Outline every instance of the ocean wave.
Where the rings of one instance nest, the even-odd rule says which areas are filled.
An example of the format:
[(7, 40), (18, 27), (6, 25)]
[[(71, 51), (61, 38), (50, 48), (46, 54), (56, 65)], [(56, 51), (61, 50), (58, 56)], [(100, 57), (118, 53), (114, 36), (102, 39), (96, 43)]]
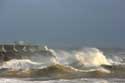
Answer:
[[(115, 63), (113, 62), (117, 62), (121, 59), (117, 59), (117, 61), (114, 60), (110, 58), (107, 58), (103, 53), (103, 52), (96, 48), (85, 48), (78, 50), (68, 51), (62, 50), (58, 50), (48, 49), (46, 46), (45, 49), (41, 51), (36, 51), (28, 53), (23, 53), (21, 54), (22, 58), (18, 59), (13, 58), (13, 59), (6, 61), (2, 62), (0, 68), (0, 76), (3, 77), (45, 77), (53, 79), (65, 78), (66, 79), (76, 78), (87, 77), (112, 77), (115, 75), (117, 75), (119, 77), (125, 77), (125, 73), (121, 73), (125, 71), (125, 69), (123, 65), (113, 64)], [(120, 74), (119, 72), (120, 69)]]
[(81, 70), (74, 68), (70, 66), (65, 66), (60, 64), (56, 64), (54, 65), (53, 65), (46, 67), (38, 69), (24, 69), (26, 70), (22, 69), (17, 69), (19, 70), (15, 69), (17, 70), (11, 69), (7, 69), (5, 68), (0, 70), (0, 76), (3, 77), (20, 77), (18, 78), (22, 77), (20, 78), (24, 77), (22, 78), (27, 77), (27, 78), (30, 77), (50, 77), (46, 79), (71, 79), (75, 78), (88, 77), (100, 77), (100, 76), (102, 77), (106, 75), (110, 74), (110, 71), (106, 69), (100, 67), (100, 68), (85, 70)]
[(96, 48), (84, 48), (81, 50), (77, 50), (68, 52), (63, 50), (61, 50), (57, 51), (57, 55), (59, 59), (59, 61), (63, 64), (71, 65), (77, 67), (82, 66), (86, 67), (85, 66), (91, 67), (89, 66), (96, 66), (107, 65), (111, 65), (111, 64), (103, 53), (103, 52)]

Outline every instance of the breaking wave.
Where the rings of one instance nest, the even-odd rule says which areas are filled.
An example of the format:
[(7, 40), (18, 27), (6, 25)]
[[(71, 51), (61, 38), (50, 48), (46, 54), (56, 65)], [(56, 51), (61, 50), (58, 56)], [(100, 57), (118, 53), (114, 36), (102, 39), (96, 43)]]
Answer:
[(95, 48), (83, 48), (83, 49), (75, 51), (67, 52), (68, 51), (63, 51), (61, 50), (57, 51), (57, 55), (59, 58), (60, 62), (64, 63), (62, 64), (74, 65), (79, 66), (77, 65), (84, 66), (96, 66), (107, 65), (111, 65), (111, 64), (103, 53), (103, 51), (102, 53), (99, 49)]
[[(14, 59), (16, 58), (6, 61), (2, 62), (0, 68), (0, 76), (5, 77), (40, 77), (38, 76), (46, 77), (45, 79), (52, 78), (50, 79), (67, 78), (72, 78), (91, 77), (107, 77), (115, 75), (121, 76), (121, 73), (118, 72), (120, 67), (121, 72), (125, 71), (125, 68), (122, 66), (118, 67), (118, 65), (114, 65), (113, 62), (116, 62), (112, 60), (114, 59), (108, 58), (106, 57), (103, 52), (96, 48), (85, 48), (78, 50), (69, 51), (61, 50), (55, 50), (46, 48), (45, 51), (36, 52), (30, 53), (25, 53), (21, 55), (22, 57), (23, 58)], [(125, 77), (125, 73), (122, 73), (124, 75)]]

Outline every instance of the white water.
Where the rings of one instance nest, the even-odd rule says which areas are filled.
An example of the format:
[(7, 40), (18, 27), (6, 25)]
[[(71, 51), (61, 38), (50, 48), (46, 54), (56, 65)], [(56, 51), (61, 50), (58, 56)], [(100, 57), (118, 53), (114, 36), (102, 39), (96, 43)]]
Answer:
[(0, 67), (5, 68), (16, 70), (23, 69), (33, 69), (37, 68), (38, 69), (44, 66), (47, 66), (41, 63), (33, 62), (27, 59), (19, 60), (13, 59), (15, 60), (11, 60), (7, 62), (6, 62)]
[(3, 63), (2, 67), (4, 68), (15, 69), (37, 69), (49, 66), (55, 64), (62, 64), (70, 66), (72, 63), (73, 65), (71, 66), (80, 66), (78, 65), (83, 66), (94, 66), (107, 65), (111, 65), (111, 62), (110, 64), (111, 60), (110, 62), (103, 53), (104, 52), (102, 52), (99, 50), (95, 48), (84, 48), (84, 49), (76, 51), (69, 52), (67, 51), (62, 50), (54, 52), (56, 51), (52, 50), (52, 53), (54, 53), (54, 56), (48, 56), (36, 53), (33, 55), (28, 59), (22, 59), (18, 60), (14, 59), (7, 62)]
[[(44, 68), (54, 64), (60, 64), (67, 65), (67, 67), (70, 67), (75, 69), (74, 66), (75, 65), (86, 66), (95, 66), (98, 68), (96, 69), (90, 69), (86, 71), (84, 69), (83, 72), (96, 71), (107, 73), (110, 73), (110, 71), (100, 67), (100, 65), (112, 65), (113, 62), (117, 61), (117, 62), (122, 60), (120, 58), (120, 60), (116, 58), (116, 60), (114, 60), (110, 58), (110, 59), (106, 57), (103, 53), (103, 52), (96, 48), (84, 48), (80, 50), (69, 51), (59, 50), (53, 51), (55, 50), (51, 50), (54, 55), (55, 56), (46, 56), (42, 54), (36, 53), (28, 59), (29, 58), (25, 59), (21, 59), (19, 60), (15, 59), (8, 61), (4, 63), (3, 64), (1, 67), (6, 68), (17, 70), (20, 69), (35, 69)], [(118, 81), (124, 81), (121, 83), (124, 83), (125, 81), (125, 80), (122, 79), (123, 80), (119, 80), (117, 81), (118, 80), (113, 81), (115, 80), (102, 80), (98, 79), (94, 80), (89, 79), (85, 80), (87, 79), (81, 80), (82, 79), (78, 80), (77, 79), (71, 80), (56, 80), (40, 81), (28, 81), (19, 79), (15, 79), (1, 78), (0, 81), (0, 83), (18, 83), (16, 82), (21, 83), (84, 83), (82, 82), (87, 83), (118, 83)], [(72, 63), (73, 65), (71, 65)], [(75, 71), (77, 71), (76, 69)]]
[(104, 79), (84, 79), (86, 78), (82, 79), (68, 80), (55, 80), (41, 81), (27, 81), (19, 79), (11, 79), (1, 78), (0, 81), (0, 83), (125, 83), (125, 80), (123, 79), (106, 79), (108, 80)]
[(45, 52), (42, 54), (38, 52), (39, 53), (34, 53), (31, 55), (27, 56), (23, 55), (25, 56), (21, 55), (23, 56), (23, 59), (13, 59), (3, 63), (1, 67), (0, 65), (1, 68), (6, 68), (15, 70), (24, 69), (39, 69), (44, 68), (50, 66), (54, 64), (58, 64), (59, 63), (54, 52), (54, 50), (50, 49), (49, 50), (46, 46), (45, 48)]
[(74, 64), (74, 63), (78, 65), (90, 66), (94, 66), (107, 65), (111, 65), (111, 64), (103, 53), (103, 52), (96, 48), (84, 48), (84, 49), (76, 51), (74, 51), (70, 52), (61, 50), (57, 51), (57, 55), (59, 59), (59, 60), (62, 64), (66, 64), (71, 65), (69, 64)]

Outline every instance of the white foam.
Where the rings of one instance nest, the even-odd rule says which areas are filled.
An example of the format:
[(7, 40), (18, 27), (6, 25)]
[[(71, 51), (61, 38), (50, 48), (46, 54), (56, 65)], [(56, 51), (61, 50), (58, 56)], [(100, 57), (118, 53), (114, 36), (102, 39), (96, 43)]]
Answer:
[[(84, 83), (82, 82), (87, 83), (109, 83), (109, 82), (105, 80), (91, 79), (81, 79), (67, 80), (55, 80), (41, 81), (27, 81), (19, 79), (12, 79), (2, 78), (1, 80), (0, 78), (0, 83)], [(111, 83), (112, 83), (112, 82), (111, 81)]]
[(37, 52), (39, 53), (33, 53), (29, 56), (25, 56), (24, 54), (23, 59), (13, 59), (6, 62), (4, 62), (2, 66), (0, 66), (2, 68), (6, 68), (15, 70), (24, 69), (37, 69), (47, 67), (54, 64), (58, 64), (59, 62), (57, 60), (56, 56), (54, 52), (55, 51), (51, 49), (47, 49), (47, 46), (46, 49), (45, 53), (42, 53), (44, 54)]
[(77, 51), (68, 52), (63, 50), (57, 51), (57, 54), (59, 58), (59, 61), (64, 64), (69, 64), (67, 65), (71, 64), (75, 64), (74, 63), (79, 65), (92, 66), (108, 65), (111, 65), (107, 58), (106, 57), (103, 53), (103, 52), (96, 48), (84, 48), (84, 49)]
[(90, 49), (86, 48), (88, 49), (83, 49), (83, 50), (76, 53), (76, 56), (75, 54), (76, 60), (77, 60), (81, 63), (79, 64), (89, 65), (93, 65), (97, 66), (104, 65), (111, 65), (108, 61), (108, 60), (104, 54), (102, 54), (104, 53), (99, 50), (95, 48), (88, 48)]
[(14, 59), (12, 60), (11, 60), (7, 62), (3, 63), (2, 68), (15, 69), (13, 70), (26, 69), (35, 69), (38, 68), (36, 69), (47, 66), (41, 63), (33, 62), (30, 60), (26, 59), (18, 60)]
[(34, 55), (27, 59), (23, 59), (17, 60), (16, 59), (5, 62), (5, 63), (1, 66), (5, 68), (16, 69), (35, 69), (42, 68), (46, 66), (46, 67), (54, 64), (59, 64), (59, 63), (68, 65), (69, 67), (71, 63), (72, 64), (74, 64), (71, 66), (75, 67), (73, 65), (94, 66), (107, 65), (111, 65), (110, 61), (109, 61), (103, 53), (103, 51), (102, 53), (99, 49), (95, 48), (85, 48), (83, 49), (78, 51), (74, 51), (70, 52), (62, 50), (55, 52), (55, 51), (51, 49), (50, 52), (51, 50), (52, 54), (53, 52), (55, 57), (51, 56), (40, 55), (39, 53), (34, 54)]

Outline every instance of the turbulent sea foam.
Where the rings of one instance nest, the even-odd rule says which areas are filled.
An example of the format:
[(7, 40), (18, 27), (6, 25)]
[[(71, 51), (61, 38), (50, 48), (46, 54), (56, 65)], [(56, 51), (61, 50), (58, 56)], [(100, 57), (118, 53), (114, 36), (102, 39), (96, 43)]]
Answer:
[[(118, 57), (121, 58), (117, 60), (110, 56), (110, 57), (98, 49), (96, 48), (84, 48), (76, 50), (69, 50), (69, 51), (58, 49), (59, 50), (49, 49), (46, 47), (45, 49), (41, 51), (42, 50), (36, 51), (38, 50), (25, 52), (20, 54), (21, 58), (13, 58), (7, 61), (5, 61), (1, 62), (0, 69), (0, 77), (9, 78), (25, 79), (36, 80), (40, 80), (44, 81), (48, 80), (73, 79), (92, 78), (90, 79), (97, 78), (117, 78), (121, 79), (125, 77), (125, 73), (124, 60), (120, 60), (123, 58)], [(32, 50), (33, 48), (29, 49)], [(90, 82), (85, 82), (88, 83)]]

